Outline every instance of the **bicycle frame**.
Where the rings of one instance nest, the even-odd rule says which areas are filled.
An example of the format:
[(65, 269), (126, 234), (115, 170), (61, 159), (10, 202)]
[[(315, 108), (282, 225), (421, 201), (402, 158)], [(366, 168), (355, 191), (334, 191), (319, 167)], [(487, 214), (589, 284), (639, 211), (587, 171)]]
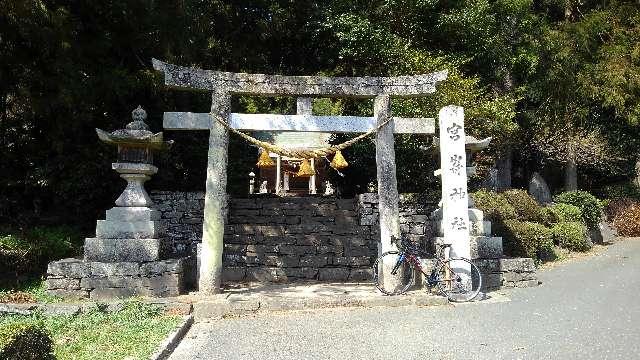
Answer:
[[(437, 279), (437, 270), (443, 265), (447, 274), (455, 274), (448, 264), (440, 258), (436, 256), (434, 259), (436, 262), (430, 274), (427, 274), (422, 266), (420, 259), (417, 255), (406, 251), (402, 251), (399, 255), (398, 259), (391, 272), (394, 276), (398, 270), (403, 262), (408, 261), (416, 269), (422, 273), (426, 278), (426, 283), (428, 287), (432, 287), (439, 283), (447, 283), (447, 286), (451, 287), (451, 282), (453, 279), (449, 278), (447, 279)], [(450, 275), (446, 276), (450, 277)]]

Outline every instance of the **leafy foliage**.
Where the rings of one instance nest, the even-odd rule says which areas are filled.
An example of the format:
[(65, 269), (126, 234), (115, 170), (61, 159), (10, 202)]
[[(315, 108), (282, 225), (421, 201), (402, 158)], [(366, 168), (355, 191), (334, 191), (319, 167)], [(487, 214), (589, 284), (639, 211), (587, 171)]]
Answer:
[(500, 226), (499, 232), (503, 238), (503, 243), (505, 255), (523, 257), (528, 257), (542, 261), (547, 261), (555, 259), (552, 234), (550, 229), (538, 223), (530, 222), (524, 222), (516, 220), (506, 220)]
[(56, 359), (53, 355), (53, 343), (48, 332), (45, 328), (43, 323), (39, 322), (23, 322), (8, 323), (4, 325), (0, 324), (0, 358), (8, 360), (39, 360)]
[(541, 215), (542, 207), (537, 202), (527, 191), (518, 189), (511, 189), (502, 193), (502, 195), (514, 208), (516, 212), (518, 220), (522, 221), (539, 222), (541, 219)]
[(587, 251), (592, 248), (592, 244), (588, 237), (586, 229), (582, 222), (562, 222), (553, 226), (551, 229), (552, 236), (555, 243), (561, 247), (573, 251), (578, 251), (582, 252)]
[(21, 277), (42, 273), (48, 262), (66, 257), (78, 255), (81, 243), (81, 238), (76, 231), (68, 227), (36, 227), (25, 232), (0, 233), (0, 278), (0, 283), (18, 279), (18, 273)]
[(565, 192), (555, 196), (553, 201), (573, 205), (580, 209), (584, 222), (589, 228), (593, 229), (597, 228), (602, 216), (602, 204), (591, 194), (585, 191), (574, 191), (570, 192)]
[(548, 226), (552, 226), (554, 224), (565, 222), (584, 222), (582, 216), (581, 210), (576, 206), (568, 204), (561, 203), (557, 203), (546, 207), (542, 209), (542, 213), (543, 223)]
[(517, 214), (516, 210), (503, 195), (495, 192), (483, 190), (479, 190), (471, 195), (476, 207), (484, 212), (484, 216), (488, 219), (495, 221), (511, 220), (516, 218)]

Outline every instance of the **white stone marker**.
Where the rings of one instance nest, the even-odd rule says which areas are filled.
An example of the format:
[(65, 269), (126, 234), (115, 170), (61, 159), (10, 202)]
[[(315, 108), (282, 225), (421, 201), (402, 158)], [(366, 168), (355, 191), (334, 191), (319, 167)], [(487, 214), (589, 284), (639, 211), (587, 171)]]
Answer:
[(450, 256), (470, 258), (470, 246), (469, 229), (470, 225), (468, 213), (468, 202), (464, 124), (464, 111), (462, 107), (456, 106), (446, 106), (439, 111), (441, 170), (443, 210), (442, 223), (444, 235), (444, 242), (451, 245)]

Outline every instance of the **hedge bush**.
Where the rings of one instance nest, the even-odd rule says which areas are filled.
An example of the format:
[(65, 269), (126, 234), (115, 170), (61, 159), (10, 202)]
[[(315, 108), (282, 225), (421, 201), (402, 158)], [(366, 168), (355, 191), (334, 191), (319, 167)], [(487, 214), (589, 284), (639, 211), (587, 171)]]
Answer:
[(0, 327), (0, 359), (7, 360), (51, 360), (55, 359), (53, 352), (53, 343), (48, 332), (45, 328), (43, 324), (36, 322), (11, 322)]
[(82, 241), (82, 239), (77, 232), (67, 227), (37, 227), (28, 231), (0, 233), (0, 282), (3, 282), (2, 275), (7, 275), (14, 278), (16, 274), (26, 275), (33, 274), (41, 274), (46, 268), (46, 264), (50, 261), (62, 258), (76, 255), (79, 251)]
[(503, 195), (495, 192), (484, 190), (480, 190), (471, 194), (471, 195), (476, 207), (484, 212), (485, 218), (492, 221), (500, 221), (514, 219), (517, 217), (516, 210), (507, 200)]
[(601, 218), (603, 207), (599, 200), (589, 193), (585, 191), (572, 191), (570, 192), (565, 192), (555, 196), (553, 201), (560, 203), (568, 204), (576, 206), (580, 209), (584, 222), (588, 228), (593, 229), (597, 228)]
[(544, 207), (540, 209), (540, 221), (538, 221), (548, 227), (551, 227), (556, 224), (564, 222), (583, 222), (582, 215), (580, 210), (578, 207), (568, 204), (559, 203)]
[(640, 201), (633, 199), (612, 200), (607, 207), (606, 210), (607, 215), (619, 235), (634, 237), (640, 236)]
[(592, 248), (592, 243), (588, 237), (587, 230), (582, 222), (562, 222), (555, 225), (551, 228), (551, 231), (554, 242), (561, 247), (573, 251), (578, 251), (582, 252), (587, 251)]
[(542, 207), (538, 203), (527, 191), (518, 189), (512, 189), (504, 192), (502, 194), (507, 201), (514, 207), (518, 220), (524, 221), (541, 222), (541, 213)]
[(546, 261), (555, 259), (555, 254), (553, 248), (553, 240), (551, 230), (543, 225), (538, 223), (530, 222), (524, 222), (516, 220), (505, 220), (498, 229), (503, 238), (503, 244), (506, 256), (528, 257), (543, 261)]

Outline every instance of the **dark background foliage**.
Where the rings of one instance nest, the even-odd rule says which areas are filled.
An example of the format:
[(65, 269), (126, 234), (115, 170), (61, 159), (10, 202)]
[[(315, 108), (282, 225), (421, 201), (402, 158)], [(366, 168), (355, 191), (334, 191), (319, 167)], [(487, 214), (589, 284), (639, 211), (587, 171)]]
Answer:
[[(508, 0), (453, 1), (419, 0), (317, 1), (251, 0), (243, 1), (167, 0), (0, 0), (0, 222), (17, 228), (35, 224), (67, 224), (92, 228), (93, 222), (112, 202), (124, 184), (110, 168), (116, 151), (98, 142), (94, 128), (113, 130), (129, 122), (131, 110), (140, 104), (148, 111), (151, 129), (161, 131), (163, 111), (209, 111), (209, 94), (172, 91), (164, 88), (161, 75), (151, 69), (151, 57), (182, 65), (229, 71), (283, 74), (366, 75), (414, 74), (449, 69), (449, 79), (428, 99), (394, 102), (394, 113), (403, 116), (436, 117), (439, 107), (452, 103), (465, 107), (468, 132), (478, 137), (494, 136), (493, 146), (483, 155), (489, 165), (501, 150), (514, 149), (514, 175), (524, 183), (533, 170), (557, 175), (569, 157), (579, 163), (581, 187), (596, 187), (633, 176), (637, 150), (640, 84), (640, 13), (638, 1)], [(162, 171), (148, 184), (151, 189), (195, 190), (203, 188), (208, 134), (196, 132), (166, 132), (165, 136), (176, 141), (174, 148), (157, 161)], [(398, 136), (396, 146), (400, 191), (432, 191), (439, 186), (431, 174), (438, 165), (434, 156), (421, 148), (432, 145), (429, 137)], [(375, 179), (373, 145), (367, 140), (344, 153), (351, 164), (343, 181), (345, 194), (362, 191)], [(254, 168), (255, 150), (232, 136), (230, 146), (229, 193), (240, 194), (245, 190), (246, 173)], [(233, 111), (262, 112), (293, 112), (291, 99), (237, 98)], [(584, 132), (597, 133), (599, 152), (576, 156), (557, 144), (575, 143), (578, 149), (590, 148), (576, 140)], [(371, 103), (345, 100), (331, 108), (338, 113), (367, 115), (371, 113)], [(557, 139), (544, 135), (562, 132), (570, 135)]]

